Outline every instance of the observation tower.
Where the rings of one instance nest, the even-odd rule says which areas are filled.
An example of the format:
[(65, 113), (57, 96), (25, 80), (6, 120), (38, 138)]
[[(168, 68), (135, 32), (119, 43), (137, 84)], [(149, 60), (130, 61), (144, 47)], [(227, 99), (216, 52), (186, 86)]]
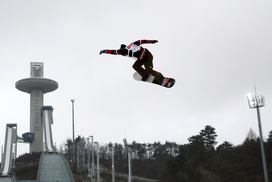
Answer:
[(43, 127), (41, 109), (43, 105), (43, 94), (54, 91), (58, 88), (58, 83), (55, 81), (50, 79), (44, 78), (43, 77), (43, 67), (44, 67), (42, 62), (31, 62), (30, 67), (30, 78), (21, 79), (15, 83), (15, 87), (19, 90), (30, 94), (30, 132), (35, 134), (34, 135), (34, 139), (35, 140), (30, 143), (30, 152), (39, 152), (43, 151)]

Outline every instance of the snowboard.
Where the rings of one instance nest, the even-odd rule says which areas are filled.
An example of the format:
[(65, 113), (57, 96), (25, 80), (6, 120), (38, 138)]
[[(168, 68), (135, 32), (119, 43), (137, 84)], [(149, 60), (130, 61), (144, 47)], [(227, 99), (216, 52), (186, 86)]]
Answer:
[(175, 83), (175, 79), (167, 77), (163, 77), (163, 79), (162, 83), (158, 84), (160, 83), (155, 83), (153, 82), (155, 78), (154, 76), (150, 75), (146, 81), (142, 81), (142, 79), (141, 75), (137, 72), (136, 71), (133, 75), (133, 78), (138, 81), (147, 82), (159, 85), (167, 88), (171, 88)]

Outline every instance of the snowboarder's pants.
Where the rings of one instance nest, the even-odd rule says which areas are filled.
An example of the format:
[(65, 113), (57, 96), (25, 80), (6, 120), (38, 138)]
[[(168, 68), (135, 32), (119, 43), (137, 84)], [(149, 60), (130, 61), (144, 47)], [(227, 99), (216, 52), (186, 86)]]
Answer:
[[(148, 51), (145, 56), (143, 60), (138, 60), (134, 63), (132, 67), (143, 77), (147, 77), (146, 76), (151, 74), (152, 75), (159, 81), (161, 81), (163, 77), (163, 75), (161, 73), (154, 70), (153, 69), (153, 55)], [(145, 69), (141, 66), (144, 65)]]

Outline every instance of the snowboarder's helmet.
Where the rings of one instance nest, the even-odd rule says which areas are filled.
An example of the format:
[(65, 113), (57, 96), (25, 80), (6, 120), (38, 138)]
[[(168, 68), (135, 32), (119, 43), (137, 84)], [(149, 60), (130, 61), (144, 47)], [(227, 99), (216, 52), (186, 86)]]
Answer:
[(121, 44), (120, 49), (122, 49), (126, 48), (126, 45), (125, 44)]

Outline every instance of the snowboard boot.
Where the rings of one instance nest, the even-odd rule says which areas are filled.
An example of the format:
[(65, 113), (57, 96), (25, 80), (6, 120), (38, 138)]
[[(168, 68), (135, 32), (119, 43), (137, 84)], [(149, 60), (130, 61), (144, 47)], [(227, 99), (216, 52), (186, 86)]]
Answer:
[(147, 75), (141, 79), (143, 80), (141, 81), (146, 81), (149, 77), (149, 75)]
[(158, 84), (159, 84), (159, 81), (155, 78), (154, 77), (153, 83)]
[(155, 78), (154, 77), (153, 83), (155, 83), (161, 85), (163, 81), (164, 77), (162, 76), (160, 80), (158, 80)]

